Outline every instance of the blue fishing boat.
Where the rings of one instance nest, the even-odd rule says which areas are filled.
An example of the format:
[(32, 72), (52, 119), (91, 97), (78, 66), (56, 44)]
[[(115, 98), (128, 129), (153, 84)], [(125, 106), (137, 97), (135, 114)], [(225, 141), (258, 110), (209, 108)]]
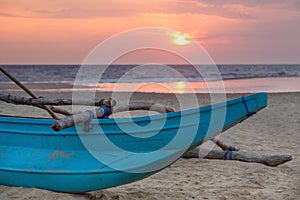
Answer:
[(259, 93), (224, 102), (193, 109), (157, 115), (132, 118), (112, 119), (94, 119), (89, 123), (94, 126), (86, 133), (79, 126), (68, 128), (59, 132), (52, 131), (51, 126), (56, 120), (50, 119), (0, 116), (0, 184), (10, 186), (16, 186), (33, 187), (56, 191), (78, 193), (107, 188), (140, 180), (161, 170), (176, 161), (185, 152), (192, 149), (225, 130), (244, 120), (267, 105), (267, 93)]

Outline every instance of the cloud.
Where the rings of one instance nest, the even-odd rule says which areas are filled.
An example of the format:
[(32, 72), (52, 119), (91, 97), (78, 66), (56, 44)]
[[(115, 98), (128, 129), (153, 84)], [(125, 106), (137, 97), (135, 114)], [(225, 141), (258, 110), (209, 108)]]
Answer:
[(109, 17), (116, 17), (129, 16), (133, 15), (136, 11), (125, 9), (119, 9), (117, 13), (115, 12), (113, 8), (106, 7), (104, 8), (102, 7), (97, 9), (89, 8), (69, 7), (70, 8), (66, 8), (58, 10), (50, 11), (52, 10), (35, 10), (32, 12), (39, 14), (40, 17), (53, 18), (72, 18), (76, 19), (80, 18), (81, 19), (88, 18)]
[(24, 17), (20, 15), (17, 15), (9, 13), (0, 13), (0, 16), (9, 17)]
[[(165, 16), (170, 15), (179, 15), (198, 14), (217, 15), (229, 18), (238, 18), (253, 19), (256, 17), (246, 12), (246, 8), (241, 8), (244, 5), (240, 5), (240, 8), (232, 8), (228, 4), (227, 7), (217, 1), (210, 1), (184, 0), (174, 0), (160, 1), (156, 0), (148, 1), (135, 1), (125, 2), (120, 0), (114, 1), (108, 1), (102, 4), (97, 1), (85, 1), (81, 0), (77, 1), (45, 1), (43, 3), (32, 0), (27, 5), (23, 2), (14, 3), (6, 2), (2, 4), (7, 6), (11, 9), (2, 9), (7, 11), (2, 13), (2, 16), (16, 17), (49, 18), (72, 18), (76, 19), (81, 18), (115, 17), (134, 16), (139, 16), (146, 13), (154, 15), (157, 14), (159, 15), (164, 14)], [(27, 13), (25, 15), (21, 13)]]
[[(226, 4), (218, 3), (214, 1), (206, 1), (188, 0), (182, 1), (184, 0), (178, 0), (173, 3), (173, 8), (175, 12), (183, 14), (196, 14), (207, 15), (218, 16), (226, 18), (231, 18), (252, 19), (256, 19), (256, 16), (251, 14), (248, 11), (248, 7), (244, 5), (240, 4)], [(228, 1), (223, 1), (226, 2)]]
[(30, 10), (14, 12), (12, 11), (8, 13), (4, 12), (0, 12), (0, 16), (8, 17), (25, 18), (51, 18), (82, 19), (92, 18), (107, 17), (114, 17), (131, 16), (135, 14), (135, 11), (131, 10), (121, 9), (117, 12), (117, 14), (111, 9), (107, 8), (103, 9), (95, 9), (77, 8), (72, 7), (68, 8), (55, 10)]
[(243, 5), (249, 7), (254, 7), (269, 6), (274, 6), (282, 4), (289, 5), (293, 4), (299, 0), (288, 0), (284, 1), (280, 0), (268, 0), (264, 1), (260, 0), (242, 0), (244, 1), (238, 0), (225, 0), (227, 1), (221, 0), (197, 0), (198, 2), (205, 3), (211, 5), (217, 6), (232, 5), (238, 5), (236, 4)]
[(21, 18), (38, 18), (36, 16), (32, 15), (22, 15), (14, 13), (10, 13), (0, 12), (0, 16), (4, 17), (8, 17)]
[(187, 13), (194, 14), (203, 14), (213, 16), (218, 16), (231, 19), (247, 19), (251, 20), (256, 19), (260, 19), (260, 17), (257, 13), (256, 10), (264, 9), (284, 10), (288, 12), (300, 12), (300, 0), (288, 0), (284, 1), (280, 0), (265, 1), (257, 0), (242, 0), (244, 1), (236, 0), (225, 0), (227, 1), (221, 0), (178, 0), (173, 3), (173, 7), (176, 13), (187, 14)]
[(54, 18), (72, 18), (76, 19), (85, 18), (113, 17), (137, 16), (144, 12), (149, 12), (154, 10), (158, 11), (162, 9), (159, 8), (165, 8), (164, 3), (158, 0), (146, 1), (125, 1), (121, 0), (105, 1), (91, 0), (87, 1), (83, 0), (71, 1), (72, 0), (56, 1), (49, 0), (41, 1), (34, 0), (22, 1), (6, 0), (2, 0), (1, 5), (1, 10), (5, 10), (2, 15), (13, 17), (23, 17), (24, 15), (20, 13), (26, 13), (25, 17)]
[[(6, 11), (1, 13), (0, 14), (2, 16), (12, 17), (53, 18), (68, 18), (81, 19), (107, 17), (126, 17), (146, 15), (170, 17), (193, 15), (203, 15), (218, 16), (231, 19), (243, 19), (252, 20), (260, 18), (252, 10), (263, 7), (281, 9), (296, 11), (300, 10), (300, 0), (288, 0), (284, 1), (280, 0), (265, 1), (257, 0), (225, 0), (171, 0), (161, 1), (157, 0), (147, 1), (125, 1), (119, 0), (111, 1), (107, 1), (101, 4), (101, 1), (92, 0), (86, 1), (82, 0), (72, 1), (68, 0), (62, 1), (43, 1), (43, 2), (32, 0), (25, 3), (21, 1), (13, 2), (7, 1), (2, 2), (1, 9)], [(10, 9), (3, 7), (8, 5)]]

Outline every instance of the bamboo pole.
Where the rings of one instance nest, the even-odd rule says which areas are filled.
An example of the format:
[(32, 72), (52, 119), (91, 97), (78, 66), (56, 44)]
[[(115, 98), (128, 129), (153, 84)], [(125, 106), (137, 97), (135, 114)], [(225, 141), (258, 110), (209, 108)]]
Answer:
[[(24, 85), (14, 77), (5, 70), (0, 66), (0, 71), (3, 73), (11, 80), (15, 83), (21, 88), (28, 94), (35, 99), (39, 98), (34, 94)], [(53, 118), (55, 119), (59, 119), (56, 115), (50, 108), (45, 105), (41, 105), (41, 107), (47, 111), (52, 117)]]

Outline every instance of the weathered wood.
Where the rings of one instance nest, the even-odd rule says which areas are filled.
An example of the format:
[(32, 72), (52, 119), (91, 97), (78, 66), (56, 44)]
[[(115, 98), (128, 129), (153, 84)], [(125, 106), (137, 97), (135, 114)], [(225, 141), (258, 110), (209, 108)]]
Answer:
[(174, 111), (174, 109), (169, 107), (158, 104), (156, 104), (152, 102), (130, 102), (129, 104), (125, 105), (118, 105), (118, 106), (113, 108), (113, 113), (128, 111), (141, 110), (146, 110), (155, 111), (161, 113), (175, 112)]
[[(121, 112), (131, 110), (149, 110), (158, 112), (163, 113), (175, 111), (171, 108), (154, 104), (155, 103), (139, 102), (133, 102), (131, 103), (126, 106), (126, 105), (118, 107), (112, 107), (114, 108), (108, 107), (112, 104), (105, 104), (108, 108), (108, 113), (111, 114), (113, 109), (113, 113)], [(87, 122), (90, 118), (90, 114), (87, 112), (82, 112), (84, 113), (77, 114), (63, 118), (57, 121), (52, 125), (52, 129), (55, 131), (59, 131), (69, 127), (73, 126), (78, 123)], [(94, 113), (94, 118), (100, 118), (104, 115), (104, 111), (103, 108), (96, 108), (95, 111), (97, 113)]]
[[(35, 102), (38, 100), (40, 100), (40, 98), (36, 99), (23, 97), (7, 95), (0, 94), (0, 100), (5, 101), (5, 102), (14, 104), (19, 105), (19, 104), (24, 105), (28, 105), (36, 107), (43, 109), (43, 105), (37, 104), (39, 103), (34, 103)], [(58, 108), (56, 108), (52, 106), (48, 106), (53, 112), (65, 115), (65, 116), (69, 116), (73, 114), (65, 110)], [(32, 103), (30, 102), (34, 102)]]
[(78, 105), (95, 106), (99, 106), (105, 103), (105, 102), (102, 101), (105, 99), (94, 100), (96, 101), (78, 100), (75, 101), (71, 99), (46, 99), (42, 97), (40, 97), (36, 99), (23, 97), (10, 95), (0, 94), (0, 100), (4, 101), (8, 103), (18, 104), (35, 106), (40, 105), (53, 105), (57, 106), (72, 105)]
[[(56, 122), (52, 124), (51, 128), (55, 131), (59, 131), (69, 127), (71, 127), (77, 124), (82, 122), (86, 122), (90, 120), (90, 113), (85, 111), (81, 113), (66, 117), (56, 121)], [(97, 118), (101, 118), (104, 114), (104, 109), (102, 108), (95, 108), (95, 111), (93, 112), (94, 116), (92, 117)]]
[(217, 145), (224, 151), (234, 151), (232, 150), (236, 151), (240, 151), (238, 150), (240, 149), (234, 146), (229, 146), (225, 144), (216, 138), (212, 138), (211, 141), (215, 143)]
[[(38, 98), (36, 99), (17, 96), (0, 94), (0, 100), (10, 103), (18, 104), (35, 106), (48, 105), (54, 105), (58, 106), (65, 105), (77, 105), (96, 106), (105, 105), (109, 107), (115, 106), (116, 102), (115, 101), (110, 99), (106, 100), (107, 99), (91, 100), (92, 101), (84, 100), (77, 100), (75, 101), (71, 99), (52, 99)], [(114, 108), (112, 112), (114, 113), (127, 111), (140, 110), (148, 110), (155, 111), (161, 113), (174, 112), (174, 109), (169, 107), (158, 104), (151, 102), (131, 102), (127, 105), (121, 105), (117, 107)]]
[[(89, 121), (89, 116), (86, 112), (79, 114), (73, 115), (67, 111), (62, 109), (55, 108), (51, 105), (96, 105), (98, 106), (103, 105), (107, 106), (109, 110), (108, 114), (110, 115), (113, 113), (136, 110), (146, 110), (155, 111), (161, 113), (174, 112), (174, 109), (172, 108), (150, 102), (131, 102), (127, 105), (121, 105), (116, 108), (116, 101), (111, 99), (112, 98), (107, 99), (103, 99), (95, 101), (78, 100), (74, 102), (70, 99), (51, 99), (39, 98), (35, 99), (17, 96), (8, 95), (0, 94), (0, 100), (10, 103), (18, 104), (35, 106), (41, 108), (45, 105), (50, 105), (50, 108), (54, 112), (66, 115), (67, 117), (60, 120), (56, 122), (52, 125), (52, 130), (59, 131), (72, 126), (77, 123)], [(101, 114), (94, 115), (99, 118), (102, 117), (104, 112), (102, 108), (96, 108), (95, 110)]]
[[(46, 99), (42, 97), (40, 97), (36, 99), (24, 97), (9, 95), (0, 94), (0, 100), (4, 101), (8, 103), (12, 103), (18, 105), (28, 105), (33, 106), (44, 109), (43, 108), (44, 105), (48, 105), (48, 106), (53, 112), (69, 116), (73, 114), (61, 108), (56, 108), (51, 105), (58, 105), (56, 106), (65, 105), (79, 105), (96, 106), (105, 105), (109, 107), (113, 106), (117, 103), (109, 97), (108, 101), (107, 99), (102, 99), (94, 101), (79, 100), (73, 101), (70, 99)], [(75, 102), (74, 103), (74, 104), (71, 103)]]
[(69, 116), (73, 115), (73, 114), (63, 109), (54, 107), (53, 106), (49, 106), (52, 111), (56, 113), (63, 114), (61, 115)]
[[(1, 67), (0, 66), (0, 71), (3, 73), (10, 79), (20, 87), (28, 94), (35, 99), (39, 98), (34, 94), (24, 85), (14, 77)], [(58, 119), (59, 119), (51, 109), (45, 105), (43, 105), (40, 107), (44, 109), (53, 117), (51, 118)]]
[[(284, 163), (289, 161), (292, 160), (292, 156), (288, 155), (257, 155), (246, 153), (231, 151), (232, 155), (232, 160), (236, 160), (246, 162), (251, 162), (264, 164), (268, 166), (277, 166)], [(198, 158), (215, 159), (219, 159), (224, 160), (224, 155), (226, 151), (225, 152), (220, 150), (212, 150), (207, 154), (203, 157), (201, 156), (199, 147), (190, 151), (186, 152), (183, 156), (183, 158)], [(226, 157), (228, 161), (229, 157), (230, 151), (228, 151)], [(204, 152), (208, 152), (206, 151), (204, 150)]]

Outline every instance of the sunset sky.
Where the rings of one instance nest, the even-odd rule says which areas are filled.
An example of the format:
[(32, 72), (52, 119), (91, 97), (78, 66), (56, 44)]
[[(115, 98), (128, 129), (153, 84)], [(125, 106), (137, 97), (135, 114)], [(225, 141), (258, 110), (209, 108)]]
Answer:
[[(80, 64), (94, 47), (106, 39), (123, 31), (144, 27), (161, 27), (175, 30), (203, 45), (216, 63), (226, 64), (237, 63), (271, 63), (300, 63), (300, 0), (268, 0), (264, 1), (258, 0), (228, 0), (224, 1), (218, 0), (114, 0), (107, 1), (101, 0), (25, 0), (0, 0), (0, 64)], [(185, 45), (185, 38), (177, 38), (177, 45)], [(131, 57), (126, 62), (134, 62)]]

